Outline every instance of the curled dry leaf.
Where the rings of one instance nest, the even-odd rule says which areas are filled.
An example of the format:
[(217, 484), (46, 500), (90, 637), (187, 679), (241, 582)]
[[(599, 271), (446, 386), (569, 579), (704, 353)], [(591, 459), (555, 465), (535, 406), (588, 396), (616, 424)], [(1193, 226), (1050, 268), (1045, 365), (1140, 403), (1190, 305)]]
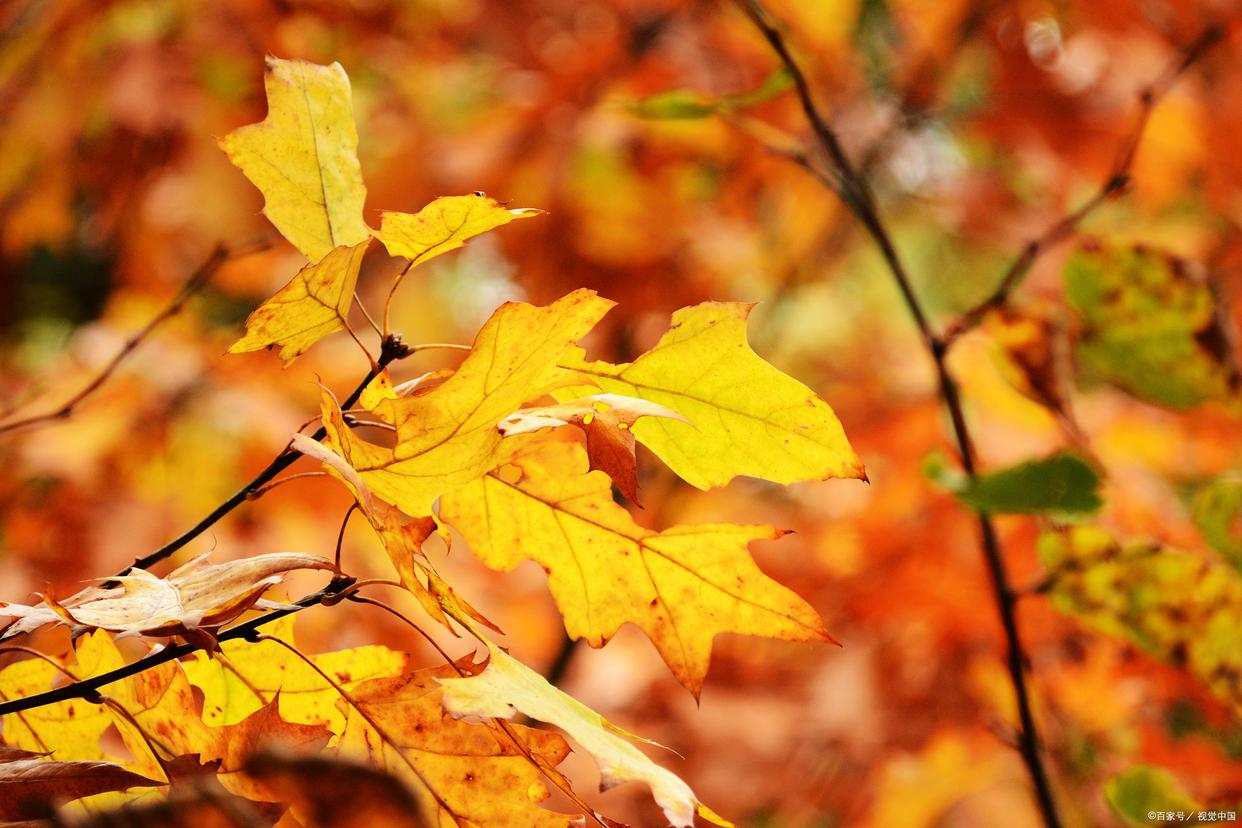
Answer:
[(490, 659), (486, 669), (477, 675), (461, 678), (440, 678), (443, 705), (452, 715), (509, 718), (519, 712), (535, 719), (557, 725), (596, 759), (601, 775), (601, 790), (631, 781), (640, 781), (649, 785), (653, 797), (663, 810), (670, 824), (679, 828), (692, 828), (696, 814), (719, 825), (733, 825), (700, 803), (688, 785), (672, 772), (656, 764), (623, 737), (640, 739), (613, 725), (593, 710), (557, 688), (488, 641)]
[(3, 639), (51, 623), (65, 623), (78, 629), (99, 629), (136, 635), (205, 637), (210, 644), (213, 631), (259, 603), (263, 592), (281, 582), (284, 572), (299, 569), (335, 570), (331, 562), (319, 556), (300, 553), (275, 553), (219, 564), (208, 563), (205, 554), (176, 569), (165, 579), (136, 568), (127, 575), (113, 579), (121, 585), (112, 588), (90, 587), (61, 602), (49, 594), (40, 606), (0, 605), (0, 615), (18, 619), (4, 633)]
[(638, 486), (635, 451), (635, 438), (631, 427), (640, 417), (662, 417), (690, 423), (678, 413), (660, 404), (633, 397), (608, 393), (586, 396), (555, 405), (520, 409), (502, 420), (497, 426), (501, 435), (506, 437), (536, 431), (544, 428), (574, 425), (585, 433), (590, 470), (600, 470), (608, 475), (627, 499), (638, 505), (637, 490)]
[(128, 771), (116, 763), (99, 761), (76, 761), (64, 762), (40, 759), (19, 758), (8, 761), (0, 761), (0, 820), (33, 820), (53, 817), (57, 804), (108, 791), (122, 791), (134, 787), (156, 786), (162, 783)]

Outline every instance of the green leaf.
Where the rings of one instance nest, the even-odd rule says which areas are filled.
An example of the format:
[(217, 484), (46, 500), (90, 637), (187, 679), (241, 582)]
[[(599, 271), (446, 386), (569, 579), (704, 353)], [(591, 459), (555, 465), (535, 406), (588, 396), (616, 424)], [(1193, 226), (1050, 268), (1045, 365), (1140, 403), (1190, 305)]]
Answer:
[(793, 87), (792, 77), (782, 68), (773, 73), (758, 87), (752, 90), (711, 99), (688, 90), (671, 90), (628, 103), (630, 111), (640, 117), (652, 119), (683, 120), (696, 119), (739, 111), (768, 101)]
[(1146, 828), (1158, 820), (1150, 814), (1169, 813), (1194, 814), (1202, 807), (1186, 793), (1174, 775), (1165, 769), (1140, 765), (1132, 768), (1110, 779), (1105, 785), (1104, 791), (1105, 797), (1113, 811), (1130, 825)]
[(1242, 477), (1229, 475), (1217, 478), (1206, 485), (1196, 494), (1192, 508), (1193, 519), (1207, 542), (1233, 565), (1235, 569), (1242, 571)]
[(1223, 400), (1233, 396), (1240, 381), (1214, 295), (1208, 285), (1194, 276), (1186, 263), (1170, 255), (1138, 246), (1131, 247), (1090, 245), (1078, 250), (1063, 271), (1069, 301), (1081, 318), (1081, 330), (1074, 350), (1082, 378), (1111, 384), (1138, 398), (1175, 409), (1187, 409), (1209, 400)]
[[(1031, 461), (955, 483), (946, 473), (939, 473), (939, 480), (954, 492), (959, 499), (977, 511), (992, 514), (1052, 514), (1069, 516), (1091, 514), (1103, 504), (1098, 494), (1099, 476), (1089, 463), (1074, 454), (1061, 453), (1046, 459)], [(925, 472), (937, 480), (937, 473), (924, 462)]]

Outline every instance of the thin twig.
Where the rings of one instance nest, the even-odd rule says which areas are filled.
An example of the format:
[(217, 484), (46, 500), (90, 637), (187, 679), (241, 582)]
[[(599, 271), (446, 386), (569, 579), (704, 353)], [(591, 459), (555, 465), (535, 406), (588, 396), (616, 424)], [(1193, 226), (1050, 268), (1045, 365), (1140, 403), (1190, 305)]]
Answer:
[(996, 288), (982, 301), (964, 313), (946, 329), (943, 338), (947, 345), (978, 325), (991, 311), (1002, 307), (1042, 254), (1073, 235), (1081, 223), (1101, 206), (1124, 193), (1130, 184), (1133, 164), (1143, 137), (1156, 106), (1169, 92), (1177, 80), (1213, 46), (1223, 39), (1225, 32), (1222, 27), (1213, 25), (1207, 28), (1169, 64), (1157, 79), (1139, 92), (1139, 111), (1132, 127), (1123, 138), (1115, 159), (1101, 187), (1089, 198), (1075, 209), (1058, 220), (1032, 241), (1028, 242), (1007, 268)]
[[(0, 716), (6, 715), (78, 698), (91, 699), (102, 687), (160, 665), (205, 649), (207, 645), (196, 643), (174, 644), (121, 667), (91, 678), (83, 679), (45, 692), (6, 701), (0, 703)], [(305, 608), (318, 605), (351, 587), (355, 581), (351, 578), (338, 578), (322, 589), (295, 602), (296, 609), (275, 610), (226, 630), (216, 637), (217, 642), (251, 638), (257, 630), (267, 624)]]
[[(966, 474), (973, 477), (977, 468), (958, 388), (947, 367), (945, 343), (935, 335), (881, 217), (865, 177), (858, 173), (845, 155), (839, 140), (815, 103), (809, 83), (768, 11), (756, 0), (736, 0), (772, 48), (793, 80), (801, 106), (832, 167), (829, 175), (832, 188), (863, 225), (879, 249), (918, 328), (935, 368), (940, 395), (949, 413), (954, 436)], [(1025, 656), (1016, 620), (1015, 603), (995, 526), (987, 515), (978, 516), (982, 549), (1007, 647), (1007, 666), (1015, 692), (1020, 724), (1018, 736), (1019, 749), (1031, 779), (1043, 821), (1048, 828), (1057, 828), (1061, 825), (1048, 776), (1041, 755), (1040, 739), (1032, 710), (1024, 669)]]
[(286, 483), (296, 480), (301, 479), (327, 476), (327, 473), (322, 471), (310, 471), (291, 474), (281, 478), (276, 479), (269, 483), (254, 490), (248, 495), (248, 499), (255, 500), (261, 497), (270, 491)]
[(341, 561), (343, 544), (345, 533), (351, 517), (359, 509), (359, 505), (355, 500), (350, 506), (342, 520), (335, 546), (334, 565), (336, 571), (341, 571)]
[(0, 423), (0, 434), (10, 433), (70, 417), (79, 405), (99, 389), (109, 379), (132, 352), (163, 323), (180, 312), (184, 306), (214, 275), (224, 263), (231, 259), (268, 249), (270, 244), (269, 240), (261, 240), (231, 248), (219, 243), (203, 263), (198, 267), (167, 306), (154, 317), (140, 330), (129, 338), (117, 354), (79, 391), (58, 407), (50, 411)]
[[(303, 456), (287, 446), (259, 474), (191, 528), (148, 555), (137, 559), (116, 576), (126, 575), (133, 568), (147, 569), (154, 564), (167, 558), (197, 537), (250, 497), (251, 493), (261, 488)], [(343, 403), (343, 408), (353, 407), (368, 384), (390, 363), (409, 355), (409, 350), (399, 337), (391, 335), (386, 338), (378, 361)], [(315, 440), (322, 440), (326, 435), (326, 428), (321, 426), (311, 437)]]

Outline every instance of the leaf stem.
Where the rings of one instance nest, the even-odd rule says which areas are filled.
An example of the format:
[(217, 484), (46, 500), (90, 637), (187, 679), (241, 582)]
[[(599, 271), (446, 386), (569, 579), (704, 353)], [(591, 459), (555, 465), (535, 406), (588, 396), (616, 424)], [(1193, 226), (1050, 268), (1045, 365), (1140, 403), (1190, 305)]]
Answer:
[[(237, 507), (248, 500), (253, 492), (262, 488), (303, 456), (287, 446), (256, 476), (192, 527), (150, 554), (137, 559), (129, 566), (117, 573), (118, 577), (126, 574), (133, 568), (147, 569), (152, 565), (169, 557), (201, 534)], [(369, 383), (390, 363), (408, 356), (411, 352), (398, 335), (390, 335), (384, 340), (379, 359), (344, 402), (342, 408), (350, 408), (355, 404)], [(312, 439), (321, 441), (326, 435), (326, 428), (321, 427), (312, 434)]]

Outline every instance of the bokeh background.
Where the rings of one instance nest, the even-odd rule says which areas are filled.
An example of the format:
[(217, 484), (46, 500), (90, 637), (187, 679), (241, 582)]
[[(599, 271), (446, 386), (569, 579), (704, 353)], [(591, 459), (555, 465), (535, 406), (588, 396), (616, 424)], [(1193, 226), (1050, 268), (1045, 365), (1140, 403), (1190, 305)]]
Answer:
[[(569, 645), (538, 566), (490, 574), (457, 543), (443, 564), (455, 587), (507, 630), (510, 651), (616, 722), (677, 750), (663, 759), (714, 809), (746, 826), (1030, 826), (1038, 820), (1012, 739), (1013, 706), (1001, 636), (971, 515), (922, 475), (924, 457), (951, 448), (933, 370), (894, 286), (862, 232), (822, 185), (754, 138), (760, 125), (800, 139), (807, 129), (790, 93), (747, 109), (744, 118), (646, 118), (635, 102), (674, 88), (708, 99), (759, 88), (778, 66), (766, 45), (731, 3), (660, 0), (216, 0), (11, 0), (0, 5), (0, 412), (36, 413), (70, 396), (167, 302), (216, 244), (271, 238), (270, 250), (233, 260), (66, 422), (0, 437), (0, 585), (12, 601), (50, 584), (61, 594), (130, 562), (186, 528), (260, 470), (317, 408), (317, 381), (347, 391), (368, 368), (348, 336), (323, 342), (286, 371), (273, 354), (223, 355), (249, 311), (289, 279), (303, 261), (260, 216), (261, 197), (216, 147), (217, 137), (264, 116), (263, 55), (342, 63), (352, 80), (370, 222), (381, 208), (413, 212), (436, 196), (478, 191), (549, 215), (499, 230), (412, 274), (394, 306), (393, 327), (412, 342), (467, 342), (496, 305), (511, 298), (545, 303), (584, 285), (620, 302), (588, 343), (591, 354), (621, 362), (653, 345), (676, 308), (710, 299), (756, 301), (750, 339), (762, 356), (810, 385), (836, 409), (871, 478), (780, 487), (744, 480), (706, 494), (681, 484), (650, 454), (640, 454), (647, 527), (710, 521), (769, 522), (797, 533), (754, 549), (761, 567), (812, 602), (843, 647), (720, 637), (700, 706), (674, 681), (647, 640), (628, 627), (602, 651)], [(984, 296), (1025, 242), (1098, 188), (1139, 112), (1139, 92), (1207, 25), (1240, 16), (1229, 0), (771, 0), (850, 154), (865, 161), (920, 292), (940, 326)], [(1103, 797), (1107, 779), (1138, 764), (1165, 767), (1198, 802), (1235, 807), (1242, 800), (1240, 638), (1224, 639), (1225, 693), (1209, 691), (1201, 675), (1059, 613), (1038, 593), (1018, 605), (1058, 797), (1071, 825), (1120, 825)], [(985, 466), (1018, 462), (1074, 443), (1102, 468), (1106, 506), (1097, 520), (1118, 537), (1150, 539), (1220, 564), (1192, 516), (1195, 491), (1240, 466), (1240, 408), (1229, 398), (1173, 412), (1102, 385), (1066, 388), (1076, 429), (1023, 392), (994, 325), (961, 341), (952, 358)], [(1232, 31), (1159, 102), (1134, 161), (1129, 192), (1092, 214), (1084, 229), (1095, 238), (1167, 248), (1206, 274), (1230, 323), (1238, 313), (1242, 164), (1242, 38)], [(212, 550), (219, 559), (288, 549), (330, 555), (347, 501), (339, 486), (311, 479), (289, 483), (237, 511), (177, 558)], [(299, 615), (298, 638), (313, 652), (378, 642), (437, 658), (405, 628), (364, 607), (340, 606)], [(1072, 243), (1043, 255), (1014, 304), (1045, 319), (1058, 354), (1073, 328), (1059, 272)], [(1039, 582), (1036, 519), (1001, 519), (1005, 555), (1019, 588)], [(591, 797), (605, 812), (638, 825), (662, 824), (645, 791), (629, 786)], [(359, 521), (344, 544), (353, 571), (385, 576), (386, 558)], [(376, 244), (363, 270), (362, 297), (379, 305), (397, 265)], [(399, 364), (399, 380), (454, 362), (435, 350)], [(594, 787), (591, 760), (573, 756), (568, 767), (582, 791)]]

